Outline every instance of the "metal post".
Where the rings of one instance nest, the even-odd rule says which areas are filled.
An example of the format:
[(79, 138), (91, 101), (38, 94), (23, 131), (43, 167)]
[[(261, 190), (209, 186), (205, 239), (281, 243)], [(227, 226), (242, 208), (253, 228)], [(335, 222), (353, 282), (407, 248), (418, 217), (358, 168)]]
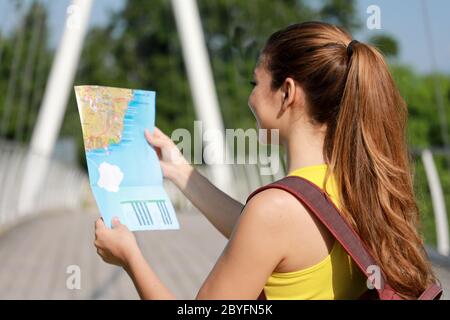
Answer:
[[(172, 0), (172, 5), (179, 35), (181, 41), (183, 54), (195, 107), (197, 117), (201, 122), (203, 129), (210, 131), (215, 130), (217, 133), (214, 144), (221, 147), (222, 152), (226, 152), (227, 145), (225, 139), (225, 132), (221, 115), (215, 86), (206, 46), (197, 4), (195, 0)], [(210, 166), (213, 180), (215, 184), (225, 192), (231, 192), (231, 178), (233, 175), (231, 168), (223, 163), (221, 164), (217, 163)]]
[(19, 211), (21, 214), (32, 210), (37, 196), (48, 169), (49, 162), (61, 125), (72, 86), (88, 25), (93, 0), (73, 0), (71, 4), (67, 9), (67, 16), (64, 33), (60, 44), (55, 56), (40, 110), (36, 125), (33, 132), (28, 156), (21, 187), (19, 206)]
[(424, 164), (426, 174), (431, 194), (436, 226), (437, 240), (438, 252), (443, 255), (449, 255), (450, 251), (448, 223), (446, 210), (445, 201), (437, 170), (433, 158), (431, 151), (425, 148), (422, 153), (422, 160)]

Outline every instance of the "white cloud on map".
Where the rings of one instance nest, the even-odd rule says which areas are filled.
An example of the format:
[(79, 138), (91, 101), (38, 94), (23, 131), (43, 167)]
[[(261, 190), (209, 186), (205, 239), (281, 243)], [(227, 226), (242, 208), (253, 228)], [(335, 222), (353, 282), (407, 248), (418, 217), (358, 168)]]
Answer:
[(99, 167), (99, 179), (97, 183), (99, 187), (104, 189), (109, 192), (119, 192), (119, 187), (123, 179), (124, 175), (120, 168), (116, 165), (112, 165), (106, 162), (102, 162)]

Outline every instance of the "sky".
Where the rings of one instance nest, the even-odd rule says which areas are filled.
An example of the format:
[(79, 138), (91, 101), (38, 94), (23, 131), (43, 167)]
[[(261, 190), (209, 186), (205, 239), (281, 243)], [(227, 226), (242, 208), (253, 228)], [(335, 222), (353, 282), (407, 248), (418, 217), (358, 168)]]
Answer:
[(394, 36), (400, 44), (400, 55), (399, 60), (403, 63), (411, 65), (419, 72), (426, 72), (433, 70), (432, 63), (432, 51), (426, 36), (423, 9), (423, 3), (425, 3), (428, 13), (431, 31), (432, 44), (435, 52), (436, 65), (436, 69), (442, 72), (450, 73), (450, 0), (358, 0), (358, 11), (361, 19), (364, 23), (369, 16), (366, 11), (370, 5), (376, 5), (380, 8), (381, 16), (381, 30), (369, 30), (365, 25), (362, 31), (354, 35), (354, 38), (364, 40), (373, 35), (379, 33), (386, 33)]
[[(429, 72), (435, 68), (440, 71), (450, 74), (450, 0), (357, 0), (359, 18), (363, 23), (363, 29), (355, 34), (353, 38), (364, 41), (375, 34), (384, 33), (392, 35), (398, 40), (400, 47), (400, 62), (413, 66), (416, 71), (423, 73)], [(51, 43), (56, 46), (60, 39), (66, 15), (66, 9), (71, 0), (40, 0), (48, 5), (50, 11)], [(108, 21), (110, 12), (121, 8), (124, 4), (124, 0), (95, 0), (91, 15), (90, 26), (102, 25)], [(0, 30), (6, 33), (14, 27), (18, 20), (11, 0), (0, 0)], [(366, 21), (370, 15), (366, 11), (371, 4), (380, 7), (381, 30), (369, 30), (366, 26)], [(431, 42), (427, 40), (424, 21), (423, 8), (423, 2), (427, 6), (432, 38)], [(432, 62), (432, 47), (435, 53), (435, 67)], [(29, 4), (32, 0), (22, 0), (23, 3)], [(317, 2), (321, 0), (309, 0)]]

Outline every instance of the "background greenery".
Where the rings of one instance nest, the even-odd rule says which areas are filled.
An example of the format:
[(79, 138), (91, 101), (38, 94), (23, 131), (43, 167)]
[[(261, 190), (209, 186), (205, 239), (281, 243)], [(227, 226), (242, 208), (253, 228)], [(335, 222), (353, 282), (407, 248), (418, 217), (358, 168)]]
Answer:
[[(166, 133), (178, 128), (192, 129), (195, 116), (172, 11), (168, 0), (128, 1), (123, 9), (111, 15), (110, 22), (105, 26), (94, 28), (88, 34), (80, 62), (75, 84), (92, 84), (157, 90), (157, 125)], [(291, 23), (309, 20), (319, 20), (339, 24), (351, 31), (358, 31), (363, 23), (357, 19), (355, 1), (341, 0), (310, 1), (294, 0), (275, 1), (271, 0), (245, 1), (237, 0), (198, 0), (199, 6), (223, 116), (226, 128), (254, 128), (255, 121), (247, 106), (247, 99), (251, 89), (249, 84), (256, 57), (265, 40), (272, 32)], [(403, 65), (398, 61), (399, 48), (395, 39), (387, 34), (373, 36), (370, 41), (385, 53), (396, 81), (409, 106), (409, 142), (411, 149), (443, 146), (436, 103), (434, 75), (438, 78), (444, 97), (445, 109), (450, 110), (450, 76), (445, 74), (433, 75), (420, 75), (409, 66)], [(53, 56), (53, 52), (48, 45), (48, 32), (46, 9), (36, 3), (30, 9), (23, 29), (19, 29), (7, 37), (0, 38), (3, 45), (0, 68), (0, 92), (7, 92), (14, 54), (14, 47), (21, 34), (24, 38), (24, 53), (29, 50), (31, 34), (39, 20), (44, 26), (37, 51), (40, 58), (32, 76), (30, 86), (22, 83), (28, 79), (21, 79), (22, 91), (17, 90), (12, 99), (15, 106), (5, 134), (10, 139), (28, 142), (41, 101), (42, 94)], [(422, 163), (417, 160), (416, 171), (416, 191), (422, 215), (423, 229), (427, 242), (435, 244), (435, 236), (431, 202)], [(79, 149), (79, 162), (84, 166), (84, 156), (81, 131), (75, 99), (72, 93), (60, 136), (75, 138)], [(450, 170), (443, 156), (437, 156), (436, 161), (446, 197), (447, 208), (450, 208)], [(21, 112), (19, 92), (28, 96), (24, 129), (17, 130), (17, 125)], [(22, 55), (18, 65), (19, 70), (25, 64), (26, 56)], [(4, 112), (5, 99), (0, 99), (0, 115)]]

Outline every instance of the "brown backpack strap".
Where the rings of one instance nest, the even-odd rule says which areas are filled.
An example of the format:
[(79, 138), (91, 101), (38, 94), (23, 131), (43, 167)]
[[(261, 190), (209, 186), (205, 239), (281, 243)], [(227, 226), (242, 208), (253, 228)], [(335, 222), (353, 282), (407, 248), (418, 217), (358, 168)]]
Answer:
[[(327, 227), (330, 232), (352, 258), (363, 274), (369, 279), (372, 275), (369, 271), (369, 267), (377, 265), (374, 259), (359, 236), (341, 215), (338, 208), (324, 191), (313, 183), (306, 179), (296, 176), (288, 176), (278, 181), (260, 188), (255, 191), (247, 197), (247, 202), (255, 195), (260, 192), (267, 189), (274, 188), (285, 190), (294, 196)], [(384, 272), (380, 268), (380, 288), (376, 288), (380, 299), (394, 299), (398, 298), (394, 290), (386, 283)], [(424, 292), (420, 298), (436, 298), (442, 291), (438, 285), (431, 287)]]
[(443, 291), (440, 285), (436, 284), (433, 284), (423, 292), (421, 296), (417, 299), (420, 300), (438, 300), (441, 298)]

